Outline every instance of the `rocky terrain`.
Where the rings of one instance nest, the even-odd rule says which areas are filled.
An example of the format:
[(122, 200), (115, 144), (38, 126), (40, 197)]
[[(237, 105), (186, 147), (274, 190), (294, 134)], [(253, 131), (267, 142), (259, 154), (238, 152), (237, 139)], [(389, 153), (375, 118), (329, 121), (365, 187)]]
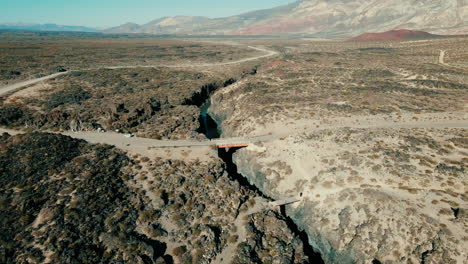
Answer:
[[(448, 39), (387, 43), (352, 43), (291, 41), (287, 43), (273, 42), (274, 47), (284, 46), (283, 56), (261, 67), (255, 77), (248, 78), (227, 89), (216, 92), (212, 98), (211, 115), (222, 125), (223, 137), (236, 136), (277, 135), (279, 139), (251, 145), (234, 153), (234, 161), (242, 174), (265, 194), (275, 199), (296, 197), (302, 201), (286, 207), (287, 214), (309, 235), (309, 241), (313, 248), (321, 253), (325, 263), (468, 263), (467, 206), (468, 158), (467, 67), (462, 61), (468, 52), (465, 39)], [(443, 64), (437, 63), (440, 49), (450, 50), (450, 58)]]
[[(91, 144), (77, 138), (74, 132), (102, 128), (136, 133), (140, 136), (160, 139), (205, 138), (198, 133), (200, 106), (212, 92), (254, 74), (256, 62), (247, 62), (242, 65), (233, 65), (220, 70), (216, 67), (198, 69), (155, 67), (144, 67), (72, 71), (67, 74), (4, 95), (1, 100), (0, 121), (2, 128), (10, 127), (27, 131), (9, 130), (13, 135), (5, 133), (0, 136), (0, 212), (3, 217), (0, 226), (0, 263), (214, 263), (220, 255), (222, 263), (311, 263), (314, 257), (306, 238), (279, 209), (266, 206), (268, 199), (235, 177), (235, 169), (230, 169), (217, 155), (216, 151), (208, 147), (200, 149), (152, 150), (148, 144), (138, 149), (128, 144), (120, 149), (102, 144)], [(53, 130), (74, 136), (34, 132), (41, 130)], [(99, 136), (107, 134), (94, 133)]]
[(466, 33), (468, 26), (468, 2), (464, 0), (431, 0), (427, 1), (417, 0), (405, 1), (395, 0), (387, 1), (371, 0), (301, 0), (288, 5), (270, 9), (255, 11), (231, 17), (210, 19), (205, 17), (189, 16), (167, 17), (154, 20), (144, 25), (128, 24), (106, 30), (107, 33), (139, 33), (162, 34), (189, 34), (248, 35), (281, 34), (299, 33), (327, 38), (346, 38), (353, 37), (365, 32), (380, 32), (395, 29), (409, 29), (422, 30), (439, 34), (461, 34)]
[(222, 80), (221, 78), (195, 71), (156, 68), (154, 69), (134, 69), (100, 70), (76, 72), (60, 77), (45, 84), (40, 84), (3, 99), (0, 108), (2, 118), (1, 125), (8, 127), (26, 127), (32, 129), (42, 129), (82, 131), (93, 130), (100, 128), (107, 130), (118, 130), (128, 133), (136, 133), (144, 137), (159, 139), (166, 138), (204, 138), (196, 132), (200, 125), (198, 119), (200, 114), (197, 104), (189, 101), (203, 90), (214, 89), (224, 86), (230, 79)]
[[(202, 263), (208, 263), (228, 244), (237, 242), (235, 219), (251, 206), (258, 194), (249, 190), (228, 176), (220, 159), (205, 163), (158, 159), (152, 160), (145, 157), (132, 156), (109, 146), (95, 145), (60, 135), (34, 133), (14, 136), (3, 134), (0, 140), (0, 211), (2, 215), (0, 229), (0, 259), (2, 263)], [(239, 259), (247, 260), (251, 263), (266, 263), (261, 261), (286, 261), (290, 263), (304, 263), (307, 259), (302, 240), (287, 226), (285, 218), (278, 213), (259, 211), (251, 215), (249, 237), (234, 253)], [(266, 238), (271, 242), (266, 244), (261, 242)]]
[(83, 34), (75, 33), (26, 33), (0, 32), (0, 85), (36, 78), (65, 70), (88, 70), (106, 67), (125, 66), (129, 67), (167, 65), (194, 64), (218, 62), (228, 62), (262, 53), (261, 52), (232, 45), (225, 45), (221, 43), (197, 43), (188, 41), (149, 37), (131, 38), (124, 35)]
[[(0, 125), (10, 128), (25, 128), (31, 130), (76, 131), (87, 131), (100, 129), (132, 133), (144, 137), (156, 139), (202, 139), (206, 137), (200, 134), (199, 108), (214, 90), (231, 84), (247, 75), (254, 74), (257, 62), (247, 62), (238, 65), (234, 64), (222, 68), (205, 64), (200, 68), (190, 67), (197, 64), (217, 59), (217, 63), (223, 63), (224, 59), (229, 57), (228, 63), (243, 56), (254, 56), (261, 53), (253, 49), (217, 43), (196, 44), (185, 41), (159, 40), (120, 40), (109, 44), (102, 39), (92, 40), (51, 42), (38, 40), (22, 43), (19, 47), (10, 41), (0, 42), (7, 50), (23, 50), (21, 51), (1, 54), (8, 59), (0, 65), (3, 81), (13, 83), (26, 78), (33, 72), (46, 72), (47, 68), (38, 68), (37, 65), (67, 65), (67, 67), (57, 66), (55, 71), (67, 71), (64, 75), (30, 86), (26, 89), (5, 94), (0, 99)], [(59, 49), (52, 52), (50, 45), (57, 45)], [(55, 56), (44, 56), (51, 51)], [(157, 67), (158, 63), (169, 65)], [(103, 54), (104, 44), (108, 46)], [(171, 67), (171, 65), (184, 65), (179, 67)], [(92, 52), (85, 51), (92, 48)]]
[(305, 229), (314, 248), (319, 249), (327, 263), (369, 263), (375, 260), (385, 263), (462, 263), (466, 262), (467, 226), (466, 208), (467, 152), (466, 129), (440, 129), (433, 131), (426, 129), (401, 130), (397, 129), (341, 129), (307, 133), (288, 137), (281, 141), (263, 145), (261, 150), (252, 147), (237, 153), (235, 160), (243, 174), (273, 197), (289, 197), (303, 194), (301, 203), (288, 208), (288, 212), (299, 226)]
[[(371, 42), (312, 41), (301, 39), (238, 40), (243, 44), (232, 48), (244, 55), (242, 46), (251, 46), (278, 52), (254, 61), (208, 67), (133, 67), (77, 70), (2, 96), (0, 107), (0, 126), (17, 129), (0, 137), (0, 215), (0, 263), (365, 263), (467, 263), (467, 219), (468, 107), (467, 51), (466, 38), (445, 39)], [(205, 137), (198, 131), (200, 107), (211, 95), (209, 113), (222, 130), (222, 137), (265, 136), (265, 140), (240, 149), (216, 150), (215, 146), (172, 148), (158, 148), (150, 138), (168, 140), (190, 138), (194, 142)], [(102, 137), (111, 138), (119, 148), (75, 139), (81, 136), (92, 142)], [(141, 137), (125, 138), (119, 133), (88, 132), (98, 128), (134, 133)], [(28, 57), (17, 56), (17, 65), (27, 65)], [(91, 49), (84, 57), (100, 56), (99, 49)], [(132, 48), (136, 54), (146, 53), (145, 45)], [(206, 48), (200, 41), (200, 51), (218, 45), (209, 43)], [(273, 202), (292, 201), (278, 207)], [(45, 133), (53, 131), (75, 137)], [(147, 55), (164, 54), (160, 49)]]

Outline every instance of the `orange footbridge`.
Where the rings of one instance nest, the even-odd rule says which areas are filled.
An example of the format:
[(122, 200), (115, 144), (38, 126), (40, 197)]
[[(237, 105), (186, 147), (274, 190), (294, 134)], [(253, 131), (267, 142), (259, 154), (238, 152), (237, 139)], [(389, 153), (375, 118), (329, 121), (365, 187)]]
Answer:
[(218, 148), (232, 148), (247, 147), (255, 141), (250, 138), (243, 137), (240, 137), (236, 138), (229, 138), (213, 139), (209, 141)]

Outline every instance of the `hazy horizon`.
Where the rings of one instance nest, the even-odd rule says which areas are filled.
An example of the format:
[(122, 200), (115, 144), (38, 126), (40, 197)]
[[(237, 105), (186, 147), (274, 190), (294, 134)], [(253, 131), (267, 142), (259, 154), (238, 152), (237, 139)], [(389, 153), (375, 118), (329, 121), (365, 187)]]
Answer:
[(45, 0), (41, 1), (25, 0), (18, 0), (12, 1), (9, 0), (0, 2), (0, 8), (3, 12), (0, 24), (13, 24), (17, 23), (34, 24), (53, 24), (75, 26), (82, 26), (98, 28), (106, 28), (116, 26), (130, 22), (140, 24), (144, 24), (155, 19), (167, 16), (204, 16), (212, 18), (230, 16), (260, 9), (270, 8), (294, 2), (294, 0), (262, 0), (254, 1), (240, 0), (235, 2), (227, 3), (214, 0), (202, 0), (197, 2), (186, 0), (165, 1), (159, 0), (135, 0), (131, 2), (122, 0), (100, 0), (96, 1), (88, 0), (83, 0), (79, 2), (66, 2), (55, 0)]

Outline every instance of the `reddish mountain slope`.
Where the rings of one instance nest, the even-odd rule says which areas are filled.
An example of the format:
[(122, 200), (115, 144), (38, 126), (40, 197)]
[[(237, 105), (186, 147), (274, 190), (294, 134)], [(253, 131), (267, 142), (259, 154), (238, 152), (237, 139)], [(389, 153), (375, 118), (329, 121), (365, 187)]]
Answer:
[(205, 35), (250, 35), (281, 34), (303, 34), (323, 38), (349, 38), (365, 32), (381, 32), (393, 29), (404, 29), (421, 30), (437, 34), (465, 34), (468, 30), (468, 0), (314, 0), (298, 0), (290, 4), (270, 9), (260, 10), (228, 17), (215, 18), (187, 16), (167, 17), (155, 20), (147, 24), (128, 27), (127, 25), (110, 29), (103, 32), (120, 33), (178, 34)]
[(431, 34), (427, 32), (421, 31), (416, 31), (403, 29), (401, 30), (393, 30), (380, 33), (365, 33), (354, 38), (351, 40), (358, 41), (371, 41), (394, 40), (398, 40), (419, 39), (425, 39), (440, 38), (444, 36)]

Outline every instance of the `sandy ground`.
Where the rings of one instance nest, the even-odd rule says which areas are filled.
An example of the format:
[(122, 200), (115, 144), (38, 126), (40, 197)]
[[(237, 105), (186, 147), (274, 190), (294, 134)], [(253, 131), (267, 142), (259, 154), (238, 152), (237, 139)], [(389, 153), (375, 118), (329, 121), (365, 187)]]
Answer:
[(387, 115), (376, 115), (358, 116), (334, 118), (300, 119), (293, 120), (287, 119), (277, 119), (268, 123), (267, 125), (261, 125), (246, 122), (244, 127), (238, 131), (249, 130), (248, 134), (242, 136), (249, 138), (254, 135), (271, 135), (271, 139), (279, 138), (291, 135), (305, 132), (348, 127), (351, 128), (404, 128), (408, 129), (415, 128), (468, 128), (468, 112), (445, 112), (443, 113), (437, 113), (417, 114), (407, 113)]

